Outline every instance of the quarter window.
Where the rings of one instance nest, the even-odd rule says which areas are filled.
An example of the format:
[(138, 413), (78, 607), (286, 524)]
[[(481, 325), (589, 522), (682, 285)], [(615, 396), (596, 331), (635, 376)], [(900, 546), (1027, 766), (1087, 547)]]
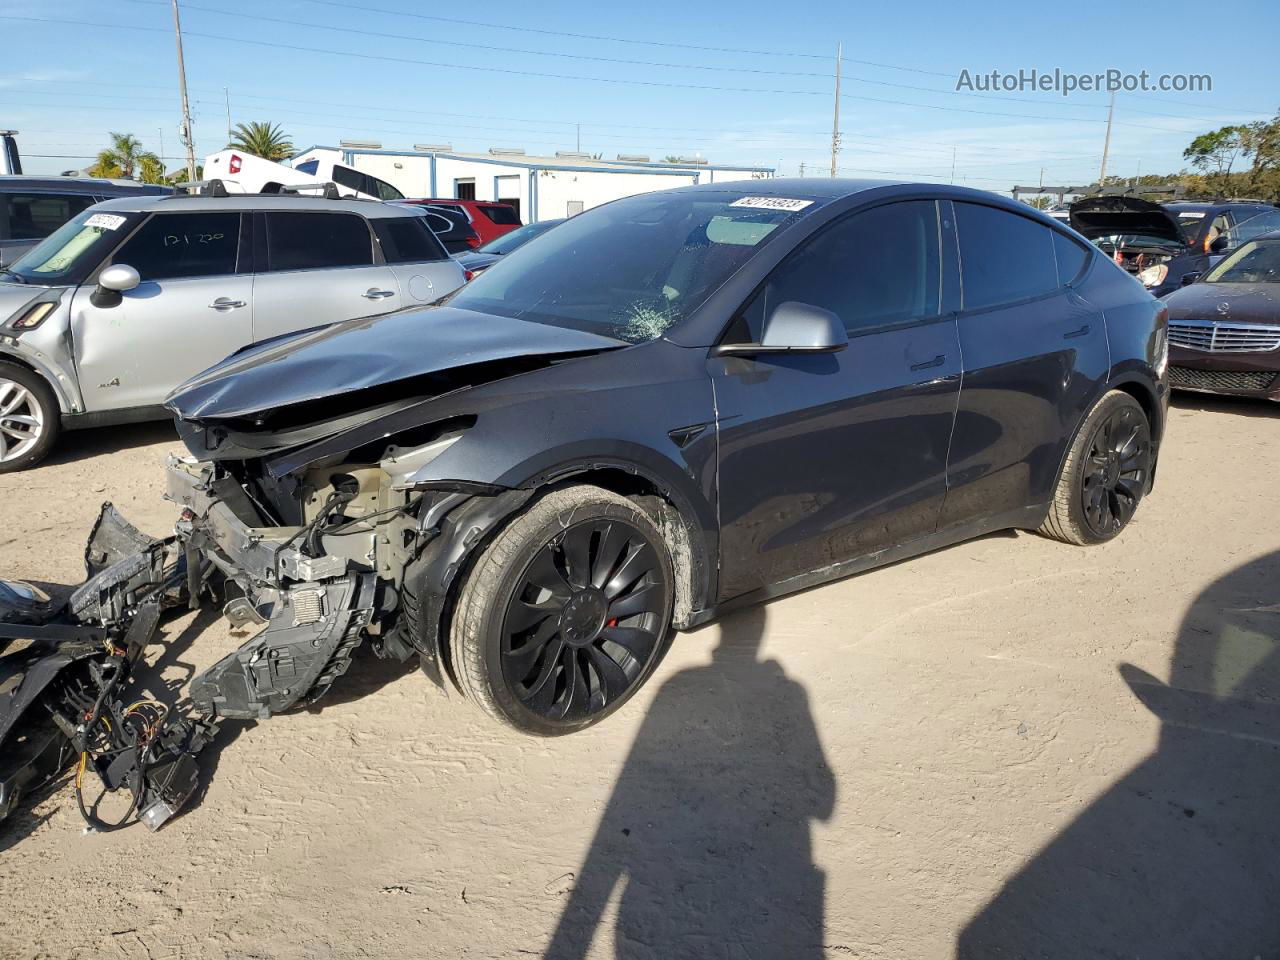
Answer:
[(1267, 233), (1280, 230), (1280, 211), (1273, 211), (1254, 210), (1237, 212), (1235, 216), (1237, 221), (1235, 226), (1229, 234), (1232, 247), (1237, 247), (1248, 241)]
[(978, 310), (1052, 293), (1059, 285), (1053, 246), (1053, 232), (1047, 226), (1013, 213), (979, 204), (956, 202), (955, 207), (961, 261), (963, 309)]
[(1084, 265), (1088, 255), (1086, 250), (1078, 243), (1060, 233), (1053, 231), (1053, 245), (1057, 266), (1058, 283), (1063, 286), (1073, 280), (1080, 272)]
[(487, 219), (496, 224), (503, 225), (520, 225), (521, 221), (516, 211), (513, 207), (505, 205), (482, 205), (477, 208)]
[(283, 271), (372, 265), (372, 242), (365, 219), (354, 214), (292, 212), (268, 212), (266, 216), (268, 270)]
[(134, 267), (143, 281), (231, 275), (236, 272), (240, 229), (240, 214), (227, 212), (194, 212), (154, 215), (113, 255), (112, 262)]
[(782, 263), (747, 307), (743, 319), (748, 329), (731, 333), (729, 339), (759, 340), (765, 318), (782, 302), (797, 301), (827, 309), (838, 315), (851, 335), (873, 327), (910, 322), (939, 314), (940, 270), (938, 219), (934, 201), (906, 201), (879, 207), (849, 217), (822, 232)]
[(372, 221), (375, 233), (379, 241), (385, 261), (389, 263), (405, 263), (435, 261), (447, 259), (447, 255), (425, 221), (425, 217), (413, 216), (390, 219), (380, 218)]

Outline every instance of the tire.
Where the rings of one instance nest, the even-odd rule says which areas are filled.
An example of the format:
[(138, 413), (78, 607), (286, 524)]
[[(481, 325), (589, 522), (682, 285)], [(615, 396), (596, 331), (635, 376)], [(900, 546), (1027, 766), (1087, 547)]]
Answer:
[(629, 500), (604, 489), (582, 485), (548, 492), (503, 528), (484, 549), (464, 581), (454, 607), (449, 640), (454, 674), (463, 695), (496, 721), (536, 736), (565, 735), (597, 723), (623, 705), (647, 680), (669, 647), (674, 586), (673, 565), (667, 545), (650, 517)]
[(60, 411), (54, 394), (43, 378), (25, 367), (0, 361), (0, 473), (20, 471), (35, 465), (49, 453), (60, 431)]
[(1149, 422), (1140, 404), (1127, 393), (1114, 389), (1103, 396), (1086, 416), (1066, 457), (1046, 519), (1038, 531), (1045, 536), (1075, 545), (1091, 545), (1106, 542), (1117, 536), (1128, 524), (1150, 485), (1152, 452)]

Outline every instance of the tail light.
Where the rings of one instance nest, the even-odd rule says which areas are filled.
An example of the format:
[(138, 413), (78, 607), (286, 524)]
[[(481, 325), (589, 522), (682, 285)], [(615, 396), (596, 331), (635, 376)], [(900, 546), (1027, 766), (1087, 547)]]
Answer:
[(477, 274), (471, 270), (467, 269), (464, 269), (464, 282), (470, 282)]
[(239, 173), (242, 168), (242, 159), (240, 156), (233, 154), (230, 159), (229, 164), (229, 173), (234, 174)]
[(478, 235), (474, 234), (467, 238), (467, 243), (471, 248), (476, 249), (482, 245), (481, 239)]

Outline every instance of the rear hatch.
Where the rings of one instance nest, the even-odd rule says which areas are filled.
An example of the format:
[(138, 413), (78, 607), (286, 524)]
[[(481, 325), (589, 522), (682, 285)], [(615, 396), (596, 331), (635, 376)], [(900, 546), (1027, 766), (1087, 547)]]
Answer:
[(1168, 261), (1184, 252), (1189, 242), (1175, 216), (1161, 205), (1137, 197), (1125, 196), (1095, 196), (1076, 201), (1069, 208), (1069, 225), (1111, 256), (1115, 263), (1134, 275), (1149, 289), (1158, 287), (1168, 276)]

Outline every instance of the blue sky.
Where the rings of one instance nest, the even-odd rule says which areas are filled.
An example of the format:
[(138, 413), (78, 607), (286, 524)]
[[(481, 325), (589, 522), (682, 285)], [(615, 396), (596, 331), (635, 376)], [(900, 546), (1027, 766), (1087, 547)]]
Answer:
[[(955, 181), (994, 190), (1042, 182), (1088, 183), (1097, 177), (1108, 95), (1025, 92), (961, 96), (953, 92), (958, 72), (1026, 69), (1213, 74), (1212, 93), (1118, 94), (1109, 173), (1130, 174), (1181, 169), (1181, 151), (1196, 133), (1230, 123), (1267, 118), (1280, 104), (1273, 70), (1280, 3), (1234, 0), (1220, 41), (1208, 40), (1200, 24), (1214, 16), (1205, 3), (1169, 3), (1145, 11), (1126, 29), (1124, 5), (1081, 2), (1060, 13), (1008, 1), (972, 7), (952, 2), (793, 4), (774, 2), (521, 3), (427, 4), (396, 0), (261, 0), (254, 4), (193, 0), (181, 7), (198, 156), (225, 145), (229, 95), (232, 121), (269, 120), (282, 124), (297, 146), (367, 138), (391, 147), (448, 142), (461, 151), (513, 145), (541, 155), (580, 147), (593, 153), (700, 154), (714, 162), (776, 166), (782, 174), (829, 169), (833, 62), (837, 42), (844, 43), (841, 173), (850, 176), (896, 175), (947, 181), (955, 158)], [(86, 165), (111, 130), (130, 132), (180, 166), (175, 56), (169, 0), (125, 0), (109, 5), (79, 0), (0, 0), (0, 28), (5, 54), (0, 72), (0, 127), (18, 128), (28, 172), (47, 173)]]

